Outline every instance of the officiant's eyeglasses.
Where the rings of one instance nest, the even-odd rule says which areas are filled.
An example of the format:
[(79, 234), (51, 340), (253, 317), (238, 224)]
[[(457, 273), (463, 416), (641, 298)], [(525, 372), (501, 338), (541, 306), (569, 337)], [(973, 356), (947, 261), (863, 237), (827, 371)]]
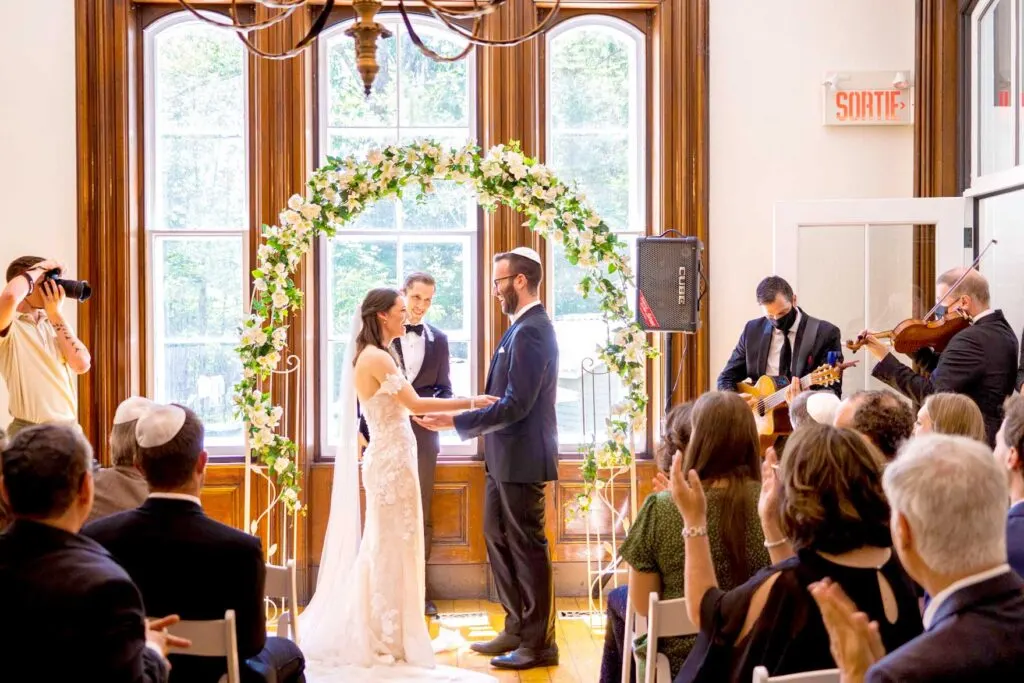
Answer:
[(519, 275), (518, 273), (498, 278), (492, 279), (493, 288), (498, 288), (500, 282), (504, 280), (517, 277)]

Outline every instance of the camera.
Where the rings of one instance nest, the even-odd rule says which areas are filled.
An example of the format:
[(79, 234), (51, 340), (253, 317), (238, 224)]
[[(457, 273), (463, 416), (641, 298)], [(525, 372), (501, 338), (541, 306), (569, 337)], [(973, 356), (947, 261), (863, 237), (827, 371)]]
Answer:
[(60, 276), (62, 272), (58, 269), (54, 269), (44, 274), (44, 280), (53, 282), (63, 288), (66, 295), (81, 302), (85, 301), (91, 297), (92, 291), (91, 287), (87, 281), (63, 279)]

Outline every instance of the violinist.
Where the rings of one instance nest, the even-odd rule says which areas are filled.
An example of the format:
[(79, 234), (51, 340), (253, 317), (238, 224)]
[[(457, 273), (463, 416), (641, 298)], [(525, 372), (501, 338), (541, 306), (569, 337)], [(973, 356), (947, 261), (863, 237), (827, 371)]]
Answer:
[(969, 322), (950, 338), (940, 354), (929, 348), (923, 348), (915, 354), (915, 359), (928, 376), (916, 372), (899, 361), (881, 341), (869, 331), (862, 332), (859, 341), (880, 361), (873, 370), (873, 375), (920, 405), (929, 394), (940, 392), (962, 393), (973, 399), (983, 413), (988, 441), (992, 445), (1001, 422), (1003, 400), (1013, 392), (1017, 373), (1018, 345), (1016, 337), (1001, 310), (991, 308), (988, 281), (975, 269), (958, 268), (943, 273), (936, 281), (936, 291), (940, 304), (935, 308), (936, 318), (955, 321), (954, 313), (961, 312)]

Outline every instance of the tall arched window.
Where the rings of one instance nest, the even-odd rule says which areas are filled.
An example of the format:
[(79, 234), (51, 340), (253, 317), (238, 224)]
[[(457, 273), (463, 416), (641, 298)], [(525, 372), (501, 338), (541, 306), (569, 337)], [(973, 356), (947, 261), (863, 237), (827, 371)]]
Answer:
[[(546, 35), (546, 162), (565, 182), (575, 182), (608, 225), (627, 241), (632, 255), (636, 237), (645, 233), (647, 218), (646, 74), (645, 36), (631, 24), (619, 19), (598, 15), (587, 15), (566, 21)], [(622, 400), (622, 386), (613, 375), (586, 376), (582, 368), (589, 359), (596, 362), (596, 346), (608, 337), (596, 298), (584, 299), (576, 290), (581, 270), (566, 260), (562, 245), (552, 246), (549, 274), (549, 305), (558, 338), (560, 357), (558, 413), (559, 440), (565, 452), (603, 432), (610, 405)], [(632, 303), (635, 294), (626, 293)]]
[[(405, 199), (375, 204), (321, 248), (323, 360), (324, 404), (321, 409), (322, 443), (332, 446), (336, 437), (338, 388), (351, 315), (367, 290), (379, 286), (400, 286), (408, 274), (422, 270), (437, 279), (437, 292), (426, 320), (445, 331), (450, 340), (452, 384), (455, 394), (472, 395), (475, 346), (472, 342), (479, 294), (476, 283), (478, 211), (472, 192), (453, 183), (437, 183), (435, 193), (423, 202), (416, 202), (416, 188), (410, 188)], [(380, 67), (370, 98), (364, 96), (362, 82), (355, 68), (354, 41), (343, 33), (350, 23), (343, 23), (321, 38), (318, 70), (319, 104), (319, 149), (322, 162), (329, 156), (366, 155), (371, 148), (429, 137), (446, 146), (460, 146), (476, 138), (475, 56), (451, 64), (428, 60), (413, 44), (399, 15), (383, 14), (376, 19), (390, 28), (394, 37), (379, 41), (378, 56)], [(431, 48), (446, 54), (459, 52), (466, 44), (440, 24), (424, 17), (412, 18), (418, 33)], [(468, 453), (473, 445), (462, 445), (454, 435), (441, 435), (446, 453)]]
[(232, 388), (242, 370), (234, 349), (246, 299), (247, 250), (250, 227), (247, 150), (247, 62), (245, 50), (234, 35), (205, 26), (184, 12), (166, 17), (145, 29), (144, 99), (145, 259), (147, 310), (148, 387), (155, 401), (186, 404), (203, 418), (209, 447), (231, 447), (235, 454), (242, 443), (241, 424), (233, 417)]

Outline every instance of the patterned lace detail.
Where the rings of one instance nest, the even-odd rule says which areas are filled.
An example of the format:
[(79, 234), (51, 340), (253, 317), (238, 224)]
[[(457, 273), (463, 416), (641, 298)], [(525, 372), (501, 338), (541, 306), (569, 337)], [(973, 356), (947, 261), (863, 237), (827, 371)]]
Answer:
[(416, 442), (407, 411), (395, 397), (407, 381), (401, 374), (388, 374), (375, 396), (365, 403), (364, 410), (370, 432), (370, 444), (363, 455), (363, 481), (367, 497), (367, 528), (376, 527), (375, 539), (379, 539), (370, 579), (371, 586), (369, 627), (377, 644), (378, 661), (402, 661), (406, 658), (401, 635), (403, 630), (402, 593), (395, 586), (401, 585), (404, 572), (412, 571), (408, 550), (411, 544), (422, 532)]

